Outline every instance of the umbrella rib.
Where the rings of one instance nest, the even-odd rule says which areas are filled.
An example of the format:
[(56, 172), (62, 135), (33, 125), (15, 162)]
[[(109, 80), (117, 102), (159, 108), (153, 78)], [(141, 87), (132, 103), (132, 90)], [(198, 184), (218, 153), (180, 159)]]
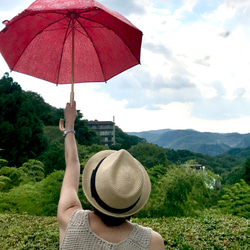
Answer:
[(60, 12), (42, 12), (39, 14), (36, 15), (42, 18), (53, 22), (54, 21), (56, 21), (55, 20), (44, 16), (41, 14), (48, 14), (49, 13), (62, 15), (64, 17), (58, 20), (57, 19), (56, 22), (63, 24), (61, 25), (63, 25), (65, 24), (60, 22), (65, 19), (66, 19), (65, 14), (59, 11)]
[[(90, 39), (93, 46), (96, 52), (99, 62), (101, 68), (104, 81), (107, 82), (107, 80), (104, 73), (103, 68), (102, 62), (100, 60), (99, 55), (93, 40), (92, 39), (88, 32), (78, 19), (77, 20), (77, 21), (80, 25), (82, 28), (86, 33), (89, 39)], [(93, 21), (92, 19), (91, 21)]]
[(64, 49), (64, 47), (67, 37), (69, 34), (68, 32), (70, 27), (71, 21), (68, 23), (67, 29), (65, 33), (65, 35), (63, 43), (62, 50), (59, 62), (59, 67), (57, 77), (57, 84), (58, 86), (60, 71), (62, 62), (62, 58)]
[(131, 46), (128, 46), (127, 42), (122, 39), (114, 30), (112, 30), (116, 35), (117, 36), (124, 42), (125, 45), (126, 43), (126, 47), (130, 50), (131, 54), (135, 57), (136, 61), (140, 64), (140, 60), (138, 60), (136, 56), (130, 47)]
[[(90, 19), (92, 18), (86, 18), (81, 16), (78, 18), (80, 18), (93, 22), (97, 23), (104, 27), (108, 28), (114, 32), (114, 34), (120, 38), (120, 40), (124, 42), (125, 45), (126, 43), (126, 46), (134, 57), (135, 57), (136, 61), (138, 61), (139, 65), (140, 64), (140, 60), (138, 60), (136, 56), (132, 50), (131, 49), (126, 42), (127, 41), (125, 41), (112, 29), (111, 29), (103, 24), (104, 23), (99, 22), (95, 20)], [(78, 22), (81, 26), (82, 28), (84, 27), (80, 24), (82, 23), (78, 21)], [(87, 34), (88, 34), (86, 30), (87, 29), (84, 29)], [(91, 38), (92, 44), (93, 42)], [(98, 14), (100, 14), (99, 12)], [(97, 26), (96, 28), (98, 28)]]

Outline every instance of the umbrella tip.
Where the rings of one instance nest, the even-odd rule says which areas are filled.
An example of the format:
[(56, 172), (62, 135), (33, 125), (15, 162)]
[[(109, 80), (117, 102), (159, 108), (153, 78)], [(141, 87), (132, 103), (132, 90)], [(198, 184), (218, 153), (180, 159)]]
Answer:
[(2, 24), (7, 25), (8, 25), (9, 21), (10, 20), (4, 20), (2, 23)]

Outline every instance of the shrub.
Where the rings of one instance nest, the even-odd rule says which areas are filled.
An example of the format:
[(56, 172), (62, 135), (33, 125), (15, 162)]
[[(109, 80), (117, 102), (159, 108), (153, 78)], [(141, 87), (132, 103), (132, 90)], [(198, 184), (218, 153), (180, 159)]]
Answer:
[(58, 225), (55, 217), (41, 217), (25, 215), (7, 214), (0, 214), (0, 249), (13, 249), (18, 250), (43, 249), (52, 250), (58, 249), (59, 243), (59, 238)]
[(5, 166), (0, 169), (0, 191), (7, 191), (13, 187), (19, 185), (21, 180), (20, 179), (22, 174), (21, 173), (18, 168)]
[(17, 213), (21, 213), (25, 212), (31, 215), (35, 215), (46, 216), (56, 215), (57, 210), (57, 206), (59, 199), (61, 186), (64, 174), (64, 171), (56, 171), (48, 176), (40, 182), (32, 183), (32, 182), (21, 185), (12, 189), (7, 193), (0, 193), (0, 212), (9, 211), (13, 211)]
[(175, 217), (163, 218), (151, 218), (133, 219), (133, 222), (149, 227), (151, 227), (162, 235), (165, 245), (165, 249), (172, 250), (178, 249), (182, 250), (215, 249), (219, 250), (226, 249), (234, 250), (238, 249), (245, 250), (250, 249), (250, 220), (230, 215), (223, 215), (217, 210), (214, 211), (208, 210), (200, 216), (195, 218), (187, 217), (183, 217), (179, 218)]
[[(154, 218), (132, 219), (132, 222), (140, 224), (147, 227), (151, 227), (162, 235), (165, 245), (165, 249), (172, 250), (180, 249), (181, 250), (212, 249), (223, 250), (221, 249), (234, 250), (239, 249), (243, 250), (250, 249), (250, 220), (230, 215), (224, 215), (217, 211), (208, 210), (198, 218), (183, 217), (181, 218), (174, 217), (164, 218)], [(42, 249), (53, 250), (58, 249), (59, 241), (59, 232), (57, 222), (55, 217), (44, 217), (10, 214), (0, 214), (0, 249), (12, 249), (19, 250)]]
[(241, 182), (235, 184), (230, 188), (226, 188), (224, 189), (225, 193), (222, 197), (220, 201), (218, 203), (219, 208), (225, 213), (233, 214), (234, 215), (247, 218), (249, 219), (250, 217), (250, 186), (243, 180), (239, 181)]
[(210, 203), (209, 200), (211, 193), (214, 192), (211, 188), (211, 183), (212, 183), (209, 172), (197, 170), (195, 170), (185, 164), (184, 166), (173, 166), (172, 169), (168, 170), (165, 175), (158, 174), (159, 179), (156, 183), (154, 180), (152, 187), (152, 192), (148, 203), (143, 211), (138, 215), (141, 217), (159, 217), (166, 216), (164, 217), (175, 216), (192, 216), (197, 214), (198, 212), (206, 207), (206, 205)]

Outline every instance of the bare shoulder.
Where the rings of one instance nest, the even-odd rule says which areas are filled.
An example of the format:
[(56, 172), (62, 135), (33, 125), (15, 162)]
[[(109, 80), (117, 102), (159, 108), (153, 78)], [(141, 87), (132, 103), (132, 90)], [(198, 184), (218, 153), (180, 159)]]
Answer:
[(62, 240), (64, 237), (65, 232), (69, 222), (73, 214), (76, 210), (81, 209), (81, 207), (72, 207), (74, 208), (70, 208), (64, 211), (61, 211), (58, 209), (59, 210), (57, 214), (57, 219), (59, 227), (60, 241), (61, 244)]
[(151, 240), (150, 241), (149, 250), (164, 250), (165, 248), (164, 246), (164, 242), (162, 236), (158, 233), (152, 230)]

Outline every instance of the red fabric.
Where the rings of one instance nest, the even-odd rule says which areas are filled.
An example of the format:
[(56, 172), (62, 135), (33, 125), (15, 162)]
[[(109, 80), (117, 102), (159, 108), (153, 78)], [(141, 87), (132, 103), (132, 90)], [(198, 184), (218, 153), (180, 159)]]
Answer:
[(127, 69), (136, 65), (140, 62), (140, 53), (142, 36), (142, 32), (121, 15), (108, 9), (96, 1), (92, 0), (73, 0), (69, 1), (61, 0), (36, 0), (30, 7), (7, 23), (6, 28), (0, 32), (0, 51), (8, 64), (11, 70), (17, 71), (37, 77), (58, 84), (71, 83), (72, 73), (72, 37), (70, 13), (73, 12), (76, 17), (75, 22), (75, 58), (74, 83), (85, 82), (95, 82), (106, 81), (116, 75)]

